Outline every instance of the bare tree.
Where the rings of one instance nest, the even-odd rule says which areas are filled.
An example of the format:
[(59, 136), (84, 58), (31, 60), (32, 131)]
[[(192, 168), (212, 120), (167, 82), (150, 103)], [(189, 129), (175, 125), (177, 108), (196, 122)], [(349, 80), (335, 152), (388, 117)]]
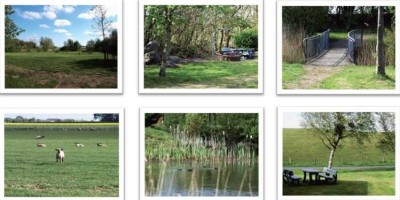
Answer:
[(108, 47), (106, 42), (105, 41), (106, 37), (106, 33), (110, 32), (112, 27), (111, 28), (112, 21), (107, 19), (107, 9), (102, 5), (95, 5), (91, 10), (94, 14), (95, 17), (93, 18), (95, 22), (95, 24), (94, 28), (100, 31), (102, 35), (103, 42), (103, 48), (104, 60), (107, 60), (108, 58), (107, 51), (108, 53)]
[(172, 38), (172, 18), (176, 7), (167, 5), (165, 5), (164, 8), (164, 20), (165, 26), (164, 43), (165, 41), (164, 49), (162, 55), (162, 62), (160, 68), (159, 76), (161, 77), (165, 77), (166, 75), (166, 67), (170, 66), (169, 59), (170, 52), (172, 44), (171, 40)]
[(383, 40), (384, 30), (384, 24), (383, 13), (384, 11), (382, 6), (379, 6), (378, 9), (377, 36), (377, 41), (376, 50), (377, 54), (376, 59), (376, 73), (381, 75), (384, 76), (386, 75), (385, 72), (384, 50), (383, 48), (384, 46)]

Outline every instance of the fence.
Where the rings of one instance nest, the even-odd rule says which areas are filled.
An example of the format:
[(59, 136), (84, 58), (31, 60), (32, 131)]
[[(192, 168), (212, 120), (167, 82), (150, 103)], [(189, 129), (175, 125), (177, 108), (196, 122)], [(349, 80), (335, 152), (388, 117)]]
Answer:
[(357, 29), (350, 31), (348, 34), (348, 51), (349, 57), (352, 62), (355, 62), (355, 50), (360, 47), (361, 47), (363, 39), (363, 30), (361, 29)]
[(327, 50), (328, 50), (329, 46), (329, 38), (330, 28), (322, 33), (303, 39), (303, 43), (304, 57), (306, 62), (307, 62), (319, 56)]

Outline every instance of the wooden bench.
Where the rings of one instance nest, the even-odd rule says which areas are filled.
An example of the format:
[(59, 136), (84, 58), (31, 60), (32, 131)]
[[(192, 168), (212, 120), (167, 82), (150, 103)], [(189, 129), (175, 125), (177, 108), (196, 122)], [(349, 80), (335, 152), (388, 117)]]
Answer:
[(293, 171), (285, 169), (283, 171), (283, 178), (284, 182), (288, 183), (290, 185), (296, 184), (300, 184), (301, 178), (294, 175)]
[(318, 182), (320, 182), (322, 177), (323, 179), (324, 177), (325, 183), (329, 183), (331, 180), (332, 184), (335, 184), (337, 181), (337, 176), (338, 178), (337, 171), (332, 169), (328, 169), (326, 166), (323, 170), (323, 173), (319, 173), (317, 177)]

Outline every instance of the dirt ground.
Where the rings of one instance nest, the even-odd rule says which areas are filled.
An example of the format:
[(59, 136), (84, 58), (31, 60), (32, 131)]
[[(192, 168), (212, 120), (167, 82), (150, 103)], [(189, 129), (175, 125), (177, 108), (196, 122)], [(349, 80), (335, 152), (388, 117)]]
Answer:
[(305, 66), (304, 68), (306, 72), (303, 76), (302, 75), (299, 82), (288, 84), (288, 88), (286, 89), (310, 89), (316, 86), (320, 83), (326, 78), (338, 72), (343, 69), (343, 67), (319, 66)]

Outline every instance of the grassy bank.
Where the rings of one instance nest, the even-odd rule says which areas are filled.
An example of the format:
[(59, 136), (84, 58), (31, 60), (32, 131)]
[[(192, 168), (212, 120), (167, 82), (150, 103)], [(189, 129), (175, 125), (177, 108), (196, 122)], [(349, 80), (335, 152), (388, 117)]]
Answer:
[(258, 88), (258, 64), (257, 59), (253, 60), (244, 60), (239, 62), (219, 61), (212, 61), (198, 62), (183, 64), (178, 68), (168, 68), (166, 78), (159, 78), (159, 66), (155, 65), (144, 68), (144, 88), (191, 88), (195, 89), (208, 88)]
[[(395, 187), (395, 170), (389, 170), (387, 171), (338, 171), (338, 180), (337, 184), (331, 185), (327, 185), (323, 184), (319, 185), (308, 185), (307, 183), (303, 183), (298, 186), (288, 186), (288, 184), (283, 183), (283, 195), (350, 195), (395, 195), (396, 188)], [(294, 174), (303, 178), (303, 172), (300, 170), (294, 170)]]
[[(70, 126), (65, 126), (69, 129), (53, 129), (48, 128), (32, 129), (26, 129), (18, 128), (14, 126), (10, 128), (6, 125), (5, 136), (5, 197), (115, 197), (119, 195), (119, 154), (118, 131), (116, 128), (102, 129), (95, 125), (89, 127), (96, 127), (98, 131), (90, 131), (85, 128), (85, 131), (78, 131), (77, 128), (72, 129)], [(65, 153), (65, 164), (55, 163), (55, 148), (63, 148)], [(36, 143), (43, 143), (47, 145), (47, 148), (40, 148), (36, 147)], [(74, 145), (75, 142), (85, 144), (84, 148), (79, 148)], [(99, 148), (96, 144), (100, 142), (107, 144), (107, 147)], [(38, 135), (45, 135), (44, 139), (38, 140), (34, 139)]]
[(300, 77), (306, 73), (306, 72), (303, 65), (301, 64), (295, 64), (283, 63), (282, 76), (282, 87), (284, 88), (288, 88), (288, 85), (298, 81), (299, 81)]
[(57, 53), (53, 52), (33, 52), (31, 53), (6, 53), (5, 57), (6, 71), (6, 88), (53, 88), (57, 86), (59, 87), (72, 88), (117, 88), (117, 60), (113, 60), (103, 61), (103, 54), (99, 53), (61, 52)]
[[(327, 166), (330, 151), (323, 144), (320, 139), (314, 137), (305, 129), (283, 129), (283, 166)], [(352, 140), (343, 140), (341, 148), (336, 151), (334, 162), (334, 167), (347, 166), (383, 166), (387, 165), (391, 166), (395, 165), (395, 157), (394, 153), (383, 154), (381, 150), (376, 147), (378, 140), (378, 134), (371, 138), (371, 143), (366, 143), (364, 147), (360, 146), (357, 146), (356, 141)]]

